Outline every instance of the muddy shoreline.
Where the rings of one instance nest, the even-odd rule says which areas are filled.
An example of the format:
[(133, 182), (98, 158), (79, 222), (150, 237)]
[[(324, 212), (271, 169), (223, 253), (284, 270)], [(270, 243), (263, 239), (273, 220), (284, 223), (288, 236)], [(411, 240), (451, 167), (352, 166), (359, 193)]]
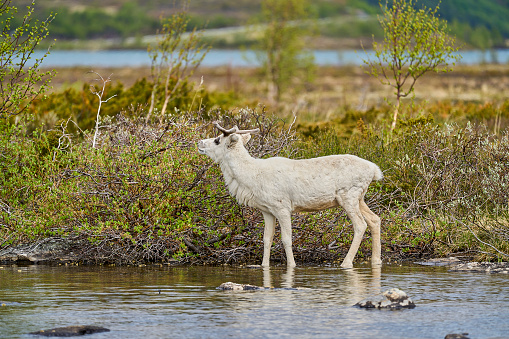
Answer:
[[(72, 238), (48, 238), (36, 242), (7, 247), (8, 248), (0, 249), (0, 264), (5, 265), (67, 265), (71, 264), (92, 265), (117, 264), (113, 258), (88, 257), (84, 256), (83, 253), (85, 248), (90, 249), (90, 244), (86, 239)], [(509, 274), (509, 262), (475, 262), (456, 257), (449, 257), (445, 258), (433, 258), (420, 261), (416, 261), (411, 258), (399, 258), (398, 262), (402, 264), (415, 264), (423, 266), (445, 267), (451, 272), (483, 273), (488, 274)], [(199, 265), (220, 265), (225, 263), (218, 262), (214, 263), (197, 260), (193, 262), (188, 262), (171, 259), (164, 262), (152, 262), (149, 264), (182, 265), (190, 264)], [(301, 263), (301, 265), (323, 265), (329, 258), (319, 258), (316, 262), (314, 261)], [(395, 262), (394, 258), (386, 258), (386, 262)]]

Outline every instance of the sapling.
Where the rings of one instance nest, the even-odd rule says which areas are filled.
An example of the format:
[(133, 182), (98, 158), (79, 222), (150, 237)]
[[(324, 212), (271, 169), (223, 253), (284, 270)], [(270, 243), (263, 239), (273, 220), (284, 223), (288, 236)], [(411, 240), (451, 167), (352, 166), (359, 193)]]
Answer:
[(313, 35), (313, 25), (311, 3), (306, 0), (262, 0), (261, 23), (264, 28), (262, 36), (256, 50), (257, 59), (262, 65), (268, 85), (268, 98), (271, 103), (278, 103), (283, 93), (293, 87), (295, 83), (304, 84), (312, 81), (315, 73), (314, 57), (306, 45), (306, 37)]
[(102, 77), (99, 73), (92, 71), (92, 73), (96, 74), (100, 78), (96, 80), (100, 80), (102, 82), (102, 86), (100, 90), (98, 89), (94, 86), (90, 86), (90, 89), (92, 93), (98, 97), (99, 101), (96, 118), (95, 127), (95, 131), (93, 139), (92, 148), (96, 148), (96, 142), (100, 125), (100, 113), (102, 104), (107, 102), (111, 99), (116, 96), (116, 94), (112, 96), (105, 100), (103, 100), (103, 97), (105, 93), (107, 83), (112, 81), (111, 80), (111, 75), (107, 78), (106, 79)]
[(27, 7), (27, 11), (19, 24), (15, 24), (14, 17), (19, 8), (11, 5), (12, 0), (0, 0), (0, 117), (5, 119), (25, 112), (36, 97), (45, 92), (54, 74), (53, 70), (43, 72), (40, 68), (43, 61), (49, 54), (49, 49), (39, 58), (33, 59), (33, 53), (42, 40), (47, 37), (49, 25), (54, 17), (53, 13), (41, 22), (33, 19), (35, 0)]
[(184, 9), (168, 18), (161, 18), (162, 28), (158, 31), (157, 40), (154, 45), (149, 46), (148, 51), (151, 61), (151, 72), (154, 83), (151, 95), (150, 104), (146, 120), (148, 121), (155, 109), (158, 93), (162, 91), (163, 95), (162, 105), (160, 115), (164, 115), (167, 109), (171, 99), (173, 99), (176, 93), (184, 87), (188, 79), (194, 72), (201, 63), (210, 48), (201, 42), (201, 33), (194, 29), (185, 36), (189, 22), (189, 17), (185, 8)]
[(395, 90), (396, 102), (393, 113), (391, 130), (394, 130), (401, 107), (401, 100), (414, 92), (416, 81), (427, 72), (445, 73), (451, 71), (451, 66), (462, 57), (456, 53), (459, 48), (454, 37), (450, 35), (446, 21), (440, 19), (438, 14), (439, 4), (432, 10), (424, 6), (420, 9), (416, 9), (413, 0), (392, 0), (392, 5), (379, 3), (383, 14), (378, 18), (384, 33), (383, 43), (373, 42), (374, 59), (367, 58), (364, 62), (368, 69), (367, 73), (378, 79), (382, 84), (392, 86)]

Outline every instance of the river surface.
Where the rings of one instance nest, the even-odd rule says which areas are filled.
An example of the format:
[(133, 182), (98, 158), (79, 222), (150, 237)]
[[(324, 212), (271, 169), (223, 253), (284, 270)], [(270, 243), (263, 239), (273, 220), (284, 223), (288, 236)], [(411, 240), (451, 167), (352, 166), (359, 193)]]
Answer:
[[(284, 267), (276, 267), (269, 270), (233, 267), (179, 267), (157, 266), (134, 267), (76, 266), (2, 266), (0, 270), (0, 338), (34, 338), (26, 333), (45, 329), (74, 325), (94, 325), (109, 328), (110, 332), (91, 335), (90, 338), (358, 338), (444, 338), (445, 334), (468, 332), (471, 338), (509, 338), (509, 275), (454, 273), (438, 267), (404, 266), (385, 266), (380, 270), (363, 267), (347, 270), (334, 267), (300, 267), (288, 270)], [(353, 306), (356, 302), (393, 287), (400, 288), (410, 296), (417, 305), (414, 309), (392, 311), (359, 309)], [(216, 288), (226, 281), (276, 288), (256, 291), (223, 291)]]
[[(143, 50), (100, 50), (96, 51), (80, 50), (53, 50), (44, 60), (42, 64), (46, 68), (61, 67), (138, 67), (151, 65), (151, 60), (147, 52)], [(208, 52), (200, 65), (208, 67), (226, 66), (239, 67), (255, 67), (260, 65), (254, 51), (224, 50), (215, 49)], [(316, 64), (320, 66), (342, 66), (349, 65), (356, 66), (363, 65), (366, 58), (373, 58), (373, 51), (353, 50), (317, 50), (313, 52)], [(467, 50), (458, 52), (463, 57), (456, 63), (461, 64), (472, 65), (486, 63), (509, 63), (509, 49), (491, 51)], [(42, 56), (45, 52), (35, 51), (32, 61)]]

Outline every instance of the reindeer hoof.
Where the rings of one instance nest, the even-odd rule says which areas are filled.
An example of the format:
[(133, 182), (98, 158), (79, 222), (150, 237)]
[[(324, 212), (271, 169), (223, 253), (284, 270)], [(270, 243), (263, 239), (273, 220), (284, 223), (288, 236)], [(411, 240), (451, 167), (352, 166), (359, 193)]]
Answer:
[(344, 269), (349, 269), (353, 268), (353, 263), (344, 263), (344, 262), (339, 266)]

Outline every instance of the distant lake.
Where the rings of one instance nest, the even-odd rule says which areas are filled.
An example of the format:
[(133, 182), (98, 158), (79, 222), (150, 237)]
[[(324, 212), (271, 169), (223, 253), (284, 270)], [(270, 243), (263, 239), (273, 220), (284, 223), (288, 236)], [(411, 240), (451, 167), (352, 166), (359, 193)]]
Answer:
[[(68, 51), (58, 50), (53, 50), (50, 54), (43, 62), (43, 66), (49, 68), (60, 67), (133, 67), (150, 66), (151, 62), (147, 52), (143, 50), (101, 50), (97, 51), (79, 50), (72, 50)], [(202, 65), (207, 67), (224, 66), (230, 65), (233, 67), (255, 67), (259, 65), (253, 51), (227, 50), (211, 50), (203, 60)], [(335, 50), (316, 50), (314, 53), (316, 64), (322, 66), (339, 66), (352, 65), (357, 66), (363, 64), (363, 59), (366, 59), (366, 52), (359, 50), (345, 50), (341, 51)], [(470, 50), (461, 52), (462, 58), (457, 64), (472, 65), (486, 63), (509, 63), (509, 49), (489, 51)], [(34, 53), (34, 57), (39, 58), (44, 54), (41, 50)], [(372, 51), (368, 51), (368, 55), (372, 55)]]

